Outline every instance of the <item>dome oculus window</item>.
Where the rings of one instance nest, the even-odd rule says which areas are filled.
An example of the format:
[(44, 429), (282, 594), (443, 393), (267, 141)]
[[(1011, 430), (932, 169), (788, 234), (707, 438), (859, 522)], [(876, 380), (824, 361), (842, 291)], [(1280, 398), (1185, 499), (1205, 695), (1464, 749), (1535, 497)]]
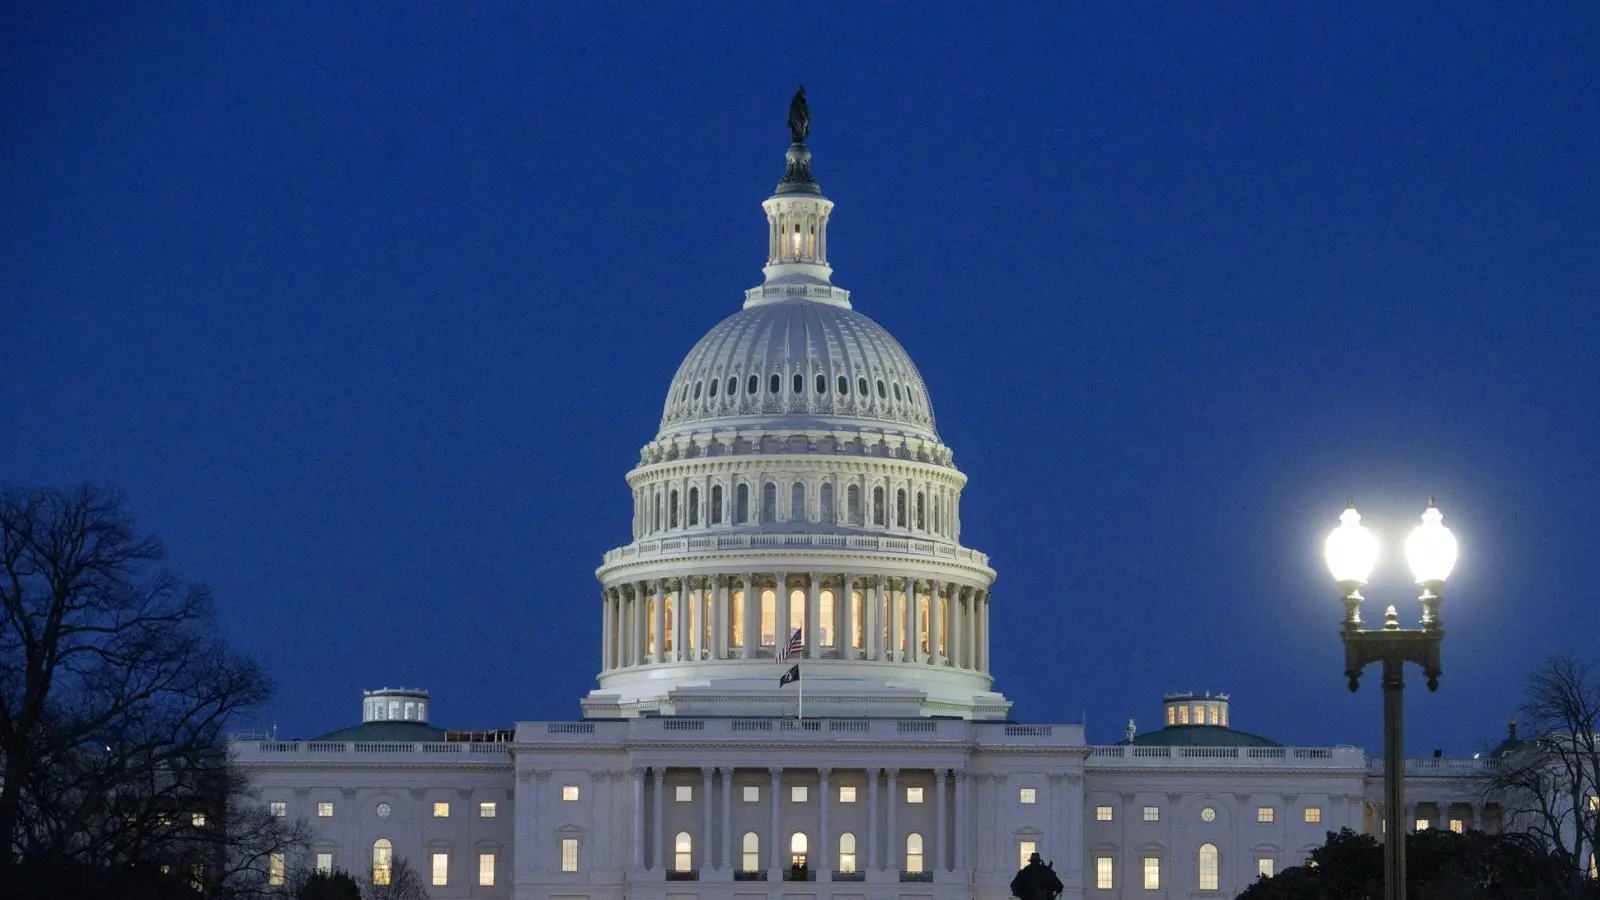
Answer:
[(753, 395), (757, 393), (759, 385), (759, 377), (753, 374), (749, 376), (747, 389), (747, 393)]
[(769, 383), (769, 392), (775, 394), (781, 390), (781, 376), (775, 373), (770, 376)]

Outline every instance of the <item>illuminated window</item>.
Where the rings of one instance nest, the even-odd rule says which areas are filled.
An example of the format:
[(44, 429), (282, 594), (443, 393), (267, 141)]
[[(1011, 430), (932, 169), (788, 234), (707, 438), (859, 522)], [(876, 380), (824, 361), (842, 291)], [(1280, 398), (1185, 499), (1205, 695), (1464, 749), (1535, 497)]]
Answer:
[(834, 647), (834, 602), (835, 596), (832, 590), (822, 590), (819, 596), (819, 645), (825, 647)]
[(1112, 890), (1114, 886), (1114, 860), (1110, 857), (1100, 856), (1095, 859), (1096, 875), (1096, 888), (1102, 890)]
[(1449, 819), (1449, 831), (1459, 834), (1464, 833), (1464, 821), (1460, 819)]
[(1208, 706), (1207, 714), (1208, 716), (1207, 723), (1211, 725), (1218, 725), (1218, 708), (1214, 705)]
[(1590, 795), (1588, 799), (1589, 807), (1591, 811), (1600, 811), (1600, 795)]
[(746, 832), (741, 839), (741, 871), (750, 872), (758, 871), (760, 867), (759, 846), (759, 836), (754, 832)]
[(1021, 788), (1019, 792), (1019, 803), (1026, 805), (1032, 805), (1036, 804), (1036, 788)]
[(1316, 824), (1321, 822), (1321, 812), (1320, 807), (1307, 807), (1304, 812), (1304, 822), (1310, 824)]
[(906, 804), (919, 804), (923, 803), (924, 788), (920, 787), (906, 787)]
[(1032, 856), (1037, 850), (1037, 846), (1035, 841), (1019, 841), (1018, 845), (1019, 855), (1019, 868), (1027, 866)]
[(391, 842), (385, 838), (380, 838), (374, 843), (372, 851), (372, 866), (371, 879), (372, 884), (381, 886), (390, 884), (393, 850)]
[(839, 802), (842, 804), (852, 804), (856, 802), (857, 790), (855, 786), (841, 785), (839, 788)]
[(282, 886), (285, 882), (285, 870), (286, 862), (284, 853), (280, 852), (269, 853), (268, 862), (268, 872), (267, 881), (270, 886)]
[(1262, 857), (1257, 860), (1258, 874), (1269, 878), (1274, 876), (1275, 872), (1275, 862), (1274, 858), (1268, 857)]
[(193, 827), (204, 827), (206, 823), (206, 815), (202, 812), (195, 812), (191, 814), (191, 823)]
[(852, 608), (851, 621), (852, 629), (851, 644), (852, 648), (858, 649), (863, 647), (864, 635), (864, 598), (861, 591), (853, 591), (851, 597)]
[(495, 882), (495, 853), (486, 852), (478, 854), (478, 885), (483, 886), (493, 886)]
[(760, 796), (760, 789), (758, 785), (746, 785), (742, 787), (742, 801), (748, 803), (754, 803), (759, 802)]
[(1170, 726), (1176, 724), (1176, 711), (1174, 707), (1169, 706), (1166, 711), (1166, 724)]
[(1101, 805), (1095, 807), (1095, 820), (1101, 822), (1108, 822), (1113, 821), (1113, 808), (1108, 805)]
[(564, 838), (561, 842), (561, 872), (578, 872), (578, 840), (574, 838)]
[(692, 839), (689, 833), (685, 831), (677, 833), (674, 839), (674, 870), (680, 872), (687, 872), (693, 870), (692, 859)]
[(315, 857), (315, 867), (317, 872), (324, 874), (330, 874), (333, 869), (333, 854), (328, 852), (318, 852)]
[(771, 589), (765, 589), (760, 593), (761, 639), (761, 645), (765, 647), (775, 647), (776, 612), (775, 607), (775, 591)]
[(1197, 725), (1205, 724), (1204, 711), (1204, 707), (1198, 703), (1193, 706), (1193, 723)]
[(692, 802), (693, 798), (693, 785), (677, 785), (674, 789), (674, 796), (675, 802), (684, 803)]
[(905, 873), (921, 873), (923, 869), (923, 837), (918, 833), (913, 832), (907, 835), (906, 845)]
[(1178, 724), (1183, 725), (1189, 724), (1189, 714), (1187, 706), (1177, 707)]
[(788, 633), (792, 634), (795, 630), (801, 630), (805, 629), (806, 609), (806, 593), (798, 588), (790, 591), (788, 612), (789, 618)]
[(1257, 819), (1258, 823), (1273, 823), (1275, 820), (1275, 808), (1268, 806), (1262, 806), (1257, 808)]
[(791, 787), (791, 803), (805, 803), (808, 799), (808, 787), (798, 785)]
[(317, 803), (316, 815), (320, 818), (331, 818), (334, 814), (334, 803), (330, 801), (322, 801)]
[(1215, 844), (1207, 843), (1201, 845), (1198, 852), (1199, 888), (1203, 891), (1213, 891), (1218, 890), (1219, 875), (1219, 851)]
[(852, 873), (856, 871), (856, 838), (852, 833), (846, 832), (839, 836), (839, 849), (837, 871), (844, 873)]
[(1156, 857), (1143, 857), (1143, 886), (1145, 890), (1160, 890), (1160, 859)]
[(479, 803), (480, 818), (493, 818), (497, 816), (497, 803), (488, 801)]
[(1156, 822), (1160, 821), (1160, 808), (1156, 806), (1147, 806), (1142, 807), (1142, 818), (1144, 822)]
[(287, 813), (285, 801), (271, 801), (269, 805), (271, 815), (275, 817), (286, 817)]
[(575, 802), (579, 800), (580, 794), (580, 789), (578, 785), (574, 784), (567, 784), (562, 786), (561, 791), (561, 799), (565, 802)]
[(744, 591), (736, 590), (731, 593), (731, 610), (729, 630), (729, 640), (732, 647), (739, 648), (743, 647), (744, 615)]
[(1418, 818), (1414, 824), (1414, 831), (1426, 831), (1430, 826), (1430, 821), (1425, 818)]
[(448, 818), (450, 814), (450, 804), (446, 801), (435, 801), (432, 806), (432, 816), (435, 818)]
[(925, 654), (929, 653), (930, 639), (930, 599), (928, 595), (924, 594), (917, 599), (918, 607), (919, 640), (921, 651)]
[(431, 886), (448, 886), (449, 856), (447, 852), (434, 852), (431, 856)]

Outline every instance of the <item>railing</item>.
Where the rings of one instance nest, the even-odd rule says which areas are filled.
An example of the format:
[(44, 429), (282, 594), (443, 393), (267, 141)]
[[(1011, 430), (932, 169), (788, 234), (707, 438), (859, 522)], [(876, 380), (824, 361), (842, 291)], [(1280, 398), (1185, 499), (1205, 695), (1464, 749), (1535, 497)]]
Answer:
[(899, 873), (899, 881), (906, 882), (930, 883), (934, 880), (932, 871), (917, 872), (909, 872), (903, 871)]
[(807, 868), (799, 868), (791, 867), (783, 871), (783, 881), (794, 882), (810, 882), (815, 881), (815, 873)]
[(831, 880), (835, 882), (865, 882), (865, 871), (845, 871), (833, 870), (831, 874)]
[(733, 880), (737, 882), (742, 881), (751, 882), (768, 880), (768, 874), (766, 870), (756, 870), (752, 871), (742, 870), (736, 870), (733, 874)]
[(1365, 762), (1364, 752), (1358, 747), (1313, 748), (1114, 745), (1089, 748), (1090, 765), (1223, 765), (1247, 767), (1361, 767)]
[(870, 731), (870, 722), (859, 720), (829, 720), (829, 732), (836, 732), (863, 733)]
[(820, 731), (821, 726), (821, 722), (817, 720), (782, 720), (780, 726), (783, 731)]
[(668, 719), (663, 721), (663, 729), (667, 731), (699, 731), (703, 730), (705, 724), (703, 720), (685, 719), (686, 720)]
[(608, 551), (604, 556), (604, 565), (639, 559), (646, 559), (685, 551), (763, 549), (776, 547), (793, 548), (849, 549), (943, 558), (988, 567), (989, 559), (986, 554), (949, 542), (875, 535), (800, 534), (746, 534), (704, 535), (646, 540)]
[(1017, 725), (1007, 724), (1004, 728), (1005, 736), (1049, 736), (1053, 733), (1051, 726)]
[(897, 733), (937, 733), (938, 722), (927, 720), (912, 720), (910, 721), (897, 721)]
[(458, 742), (442, 743), (438, 742), (314, 741), (262, 741), (253, 743), (241, 741), (241, 749), (250, 755), (276, 756), (287, 754), (321, 755), (342, 754), (380, 754), (384, 755), (411, 754), (425, 755), (460, 754), (506, 756), (509, 752), (508, 744), (501, 742)]
[(699, 881), (699, 874), (698, 870), (666, 870), (665, 875), (665, 881)]
[[(1486, 775), (1494, 770), (1498, 764), (1497, 760), (1475, 758), (1426, 757), (1424, 758), (1409, 758), (1404, 761), (1404, 774), (1409, 777), (1461, 777)], [(1385, 767), (1383, 758), (1371, 758), (1366, 761), (1368, 775), (1379, 776), (1384, 774)]]

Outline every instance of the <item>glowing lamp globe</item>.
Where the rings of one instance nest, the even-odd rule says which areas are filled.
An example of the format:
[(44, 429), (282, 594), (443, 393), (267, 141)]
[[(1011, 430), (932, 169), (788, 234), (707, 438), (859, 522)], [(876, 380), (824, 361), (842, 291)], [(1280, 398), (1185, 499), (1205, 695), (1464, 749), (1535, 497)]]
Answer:
[(1352, 504), (1340, 515), (1340, 526), (1330, 533), (1325, 543), (1325, 558), (1335, 581), (1344, 586), (1357, 586), (1366, 584), (1377, 559), (1378, 543), (1374, 535), (1360, 523), (1361, 517)]
[(1442, 514), (1431, 501), (1422, 515), (1422, 524), (1413, 531), (1406, 541), (1405, 550), (1408, 563), (1418, 584), (1428, 585), (1441, 584), (1447, 580), (1457, 559), (1458, 551), (1457, 540), (1448, 528), (1442, 525)]

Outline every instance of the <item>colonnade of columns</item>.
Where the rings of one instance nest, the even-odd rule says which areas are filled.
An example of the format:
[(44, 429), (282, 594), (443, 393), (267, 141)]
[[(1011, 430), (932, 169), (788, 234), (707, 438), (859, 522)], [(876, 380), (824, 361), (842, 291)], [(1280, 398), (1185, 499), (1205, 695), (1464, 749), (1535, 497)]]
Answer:
[[(1403, 819), (1409, 831), (1415, 831), (1424, 819), (1420, 817), (1420, 810), (1424, 805), (1433, 807), (1432, 814), (1428, 816), (1424, 827), (1443, 830), (1452, 828), (1452, 822), (1458, 822), (1460, 831), (1485, 830), (1486, 812), (1491, 805), (1478, 801), (1424, 800), (1419, 802), (1407, 802)], [(1381, 833), (1385, 810), (1384, 804), (1373, 804), (1372, 809), (1377, 828)]]
[(933, 578), (778, 572), (729, 575), (690, 575), (608, 585), (602, 592), (603, 615), (602, 670), (607, 671), (643, 665), (691, 661), (771, 658), (777, 642), (786, 641), (794, 626), (803, 629), (804, 657), (925, 664), (985, 672), (989, 670), (989, 592), (984, 588)]
[[(664, 823), (669, 775), (667, 767), (633, 768), (632, 861), (636, 870), (684, 875), (690, 873), (737, 873), (739, 878), (761, 877), (771, 882), (781, 879), (791, 863), (793, 834), (805, 834), (805, 867), (813, 881), (847, 880), (874, 871), (932, 876), (935, 872), (962, 871), (967, 867), (966, 838), (976, 832), (963, 828), (970, 807), (968, 772), (959, 769), (903, 770), (893, 767), (840, 770), (840, 781), (865, 782), (865, 798), (856, 797), (853, 802), (866, 807), (865, 830), (858, 824), (832, 825), (831, 813), (839, 805), (832, 767), (798, 769), (773, 766), (758, 783), (767, 814), (759, 832), (748, 820), (741, 828), (734, 825), (735, 769), (728, 767), (701, 767), (695, 789), (700, 810), (699, 833), (691, 836), (688, 868), (682, 867), (675, 835), (683, 830), (682, 821), (670, 828)], [(896, 814), (907, 803), (900, 780), (901, 771), (914, 772), (933, 783), (924, 801), (935, 808), (932, 834), (900, 829)], [(813, 773), (817, 780), (816, 796), (807, 795), (801, 820), (797, 821), (796, 805), (785, 791), (784, 772)], [(753, 869), (747, 867), (744, 834), (758, 834)], [(692, 770), (676, 769), (675, 785), (684, 785)], [(853, 836), (847, 852), (841, 848), (840, 838), (845, 832)], [(907, 842), (914, 833), (918, 842), (914, 858)], [(647, 780), (653, 802), (646, 816)], [(947, 816), (947, 794), (953, 801), (953, 816)], [(720, 796), (712, 789), (720, 779)], [(746, 777), (761, 771), (744, 769)]]

